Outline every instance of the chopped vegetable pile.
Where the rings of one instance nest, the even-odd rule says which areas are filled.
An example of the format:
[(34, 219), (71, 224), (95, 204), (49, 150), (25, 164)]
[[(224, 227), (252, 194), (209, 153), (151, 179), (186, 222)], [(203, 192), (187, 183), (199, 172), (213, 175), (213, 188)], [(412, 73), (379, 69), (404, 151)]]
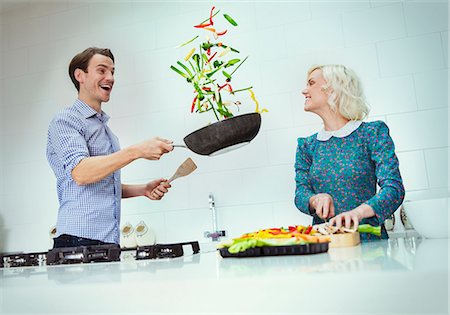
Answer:
[(330, 241), (329, 237), (324, 237), (310, 226), (305, 226), (298, 225), (294, 226), (290, 226), (287, 228), (275, 228), (259, 230), (260, 231), (245, 234), (238, 238), (233, 239), (232, 242), (223, 244), (220, 246), (227, 248), (229, 252), (233, 254), (245, 251), (250, 248), (269, 246), (303, 245), (309, 243), (321, 243)]
[[(221, 37), (228, 33), (228, 29), (222, 29), (218, 30), (214, 18), (221, 10), (215, 11), (214, 5), (210, 11), (209, 18), (194, 26), (194, 28), (207, 32), (206, 40), (198, 45), (194, 43), (199, 37), (199, 35), (178, 46), (183, 47), (188, 45), (195, 46), (190, 48), (182, 61), (177, 61), (177, 65), (172, 65), (170, 68), (185, 79), (189, 83), (194, 87), (194, 96), (191, 105), (191, 112), (202, 113), (212, 111), (217, 120), (233, 117), (230, 107), (235, 106), (239, 110), (240, 101), (232, 99), (237, 92), (250, 91), (251, 99), (255, 102), (256, 106), (255, 112), (261, 113), (268, 111), (265, 109), (259, 109), (259, 105), (252, 90), (252, 86), (237, 89), (232, 86), (233, 77), (235, 73), (247, 59), (248, 56), (242, 60), (234, 55), (239, 54), (238, 50), (226, 44), (222, 41)], [(226, 21), (234, 28), (239, 24), (228, 14), (222, 14)]]

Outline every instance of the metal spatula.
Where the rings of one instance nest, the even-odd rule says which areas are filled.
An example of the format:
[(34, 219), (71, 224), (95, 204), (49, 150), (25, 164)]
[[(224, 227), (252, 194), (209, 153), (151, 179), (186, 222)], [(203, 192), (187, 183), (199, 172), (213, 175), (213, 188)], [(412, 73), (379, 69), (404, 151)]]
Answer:
[(178, 168), (175, 173), (168, 181), (168, 183), (169, 183), (176, 179), (180, 177), (186, 176), (193, 172), (197, 167), (196, 165), (191, 158), (187, 158)]

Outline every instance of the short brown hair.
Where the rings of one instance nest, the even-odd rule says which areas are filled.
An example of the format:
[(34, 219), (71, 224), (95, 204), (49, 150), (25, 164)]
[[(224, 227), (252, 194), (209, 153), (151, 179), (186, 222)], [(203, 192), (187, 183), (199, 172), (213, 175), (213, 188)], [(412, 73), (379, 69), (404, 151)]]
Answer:
[(89, 47), (82, 52), (73, 57), (70, 63), (69, 68), (69, 75), (78, 92), (80, 88), (79, 82), (76, 79), (74, 73), (75, 69), (80, 69), (86, 73), (88, 68), (89, 62), (94, 55), (97, 54), (103, 55), (112, 59), (114, 63), (114, 57), (110, 49), (105, 48)]

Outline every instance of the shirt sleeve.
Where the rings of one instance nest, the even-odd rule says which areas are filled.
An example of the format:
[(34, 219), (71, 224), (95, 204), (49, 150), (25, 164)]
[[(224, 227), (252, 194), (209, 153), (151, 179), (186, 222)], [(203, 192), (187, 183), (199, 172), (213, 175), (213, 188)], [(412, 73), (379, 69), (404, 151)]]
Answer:
[(389, 130), (387, 126), (384, 122), (379, 122), (374, 137), (369, 145), (371, 153), (371, 158), (375, 165), (375, 172), (377, 179), (377, 183), (380, 188), (377, 194), (371, 198), (365, 203), (372, 207), (379, 222), (384, 222), (400, 206), (404, 199), (405, 191), (399, 169), (399, 162), (395, 153), (395, 149), (393, 141), (389, 134)]
[(88, 147), (85, 139), (83, 135), (83, 124), (76, 118), (69, 115), (58, 115), (52, 122), (49, 127), (49, 135), (51, 139), (52, 147), (53, 151), (61, 162), (67, 175), (70, 176), (73, 169), (83, 159), (90, 156)]
[(307, 151), (307, 140), (304, 138), (298, 138), (298, 144), (296, 152), (295, 171), (296, 188), (295, 195), (295, 204), (298, 209), (302, 212), (306, 214), (311, 215), (309, 207), (309, 200), (314, 194), (310, 182), (310, 177), (309, 173), (312, 162), (311, 158)]

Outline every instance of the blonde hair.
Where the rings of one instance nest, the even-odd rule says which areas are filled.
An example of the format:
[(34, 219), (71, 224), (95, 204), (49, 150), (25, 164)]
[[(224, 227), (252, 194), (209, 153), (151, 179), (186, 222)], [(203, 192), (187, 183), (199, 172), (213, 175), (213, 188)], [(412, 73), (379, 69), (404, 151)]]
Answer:
[(329, 65), (315, 65), (308, 70), (308, 77), (314, 70), (321, 70), (324, 78), (328, 85), (322, 88), (325, 90), (331, 87), (331, 93), (328, 99), (328, 103), (333, 111), (337, 111), (344, 117), (350, 120), (361, 120), (367, 117), (370, 110), (369, 106), (366, 102), (361, 83), (358, 77), (354, 71), (342, 65), (331, 64)]

